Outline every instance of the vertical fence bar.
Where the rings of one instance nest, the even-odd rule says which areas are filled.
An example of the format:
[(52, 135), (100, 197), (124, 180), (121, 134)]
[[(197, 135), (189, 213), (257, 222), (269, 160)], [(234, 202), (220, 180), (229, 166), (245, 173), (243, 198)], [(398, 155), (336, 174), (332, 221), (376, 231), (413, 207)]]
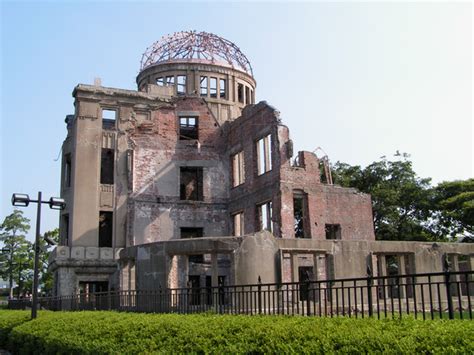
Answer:
[(369, 317), (372, 317), (373, 316), (373, 312), (372, 303), (373, 303), (372, 296), (372, 282), (373, 280), (372, 269), (369, 264), (369, 266), (367, 266), (367, 281), (368, 301), (368, 311)]
[(450, 276), (451, 278), (450, 266), (447, 255), (445, 253), (444, 257), (445, 275), (445, 276), (446, 298), (447, 296), (448, 311), (449, 319), (454, 319), (454, 313), (452, 300), (451, 285)]

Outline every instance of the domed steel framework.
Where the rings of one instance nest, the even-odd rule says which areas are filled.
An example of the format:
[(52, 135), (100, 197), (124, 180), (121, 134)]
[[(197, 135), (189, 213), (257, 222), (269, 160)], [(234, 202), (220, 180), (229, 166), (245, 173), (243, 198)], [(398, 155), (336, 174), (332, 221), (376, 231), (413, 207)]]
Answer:
[(252, 76), (253, 74), (251, 64), (247, 58), (234, 43), (211, 33), (191, 31), (184, 31), (164, 36), (147, 49), (142, 56), (141, 65), (141, 70), (156, 64), (177, 61), (189, 61), (216, 64), (222, 64), (243, 71)]

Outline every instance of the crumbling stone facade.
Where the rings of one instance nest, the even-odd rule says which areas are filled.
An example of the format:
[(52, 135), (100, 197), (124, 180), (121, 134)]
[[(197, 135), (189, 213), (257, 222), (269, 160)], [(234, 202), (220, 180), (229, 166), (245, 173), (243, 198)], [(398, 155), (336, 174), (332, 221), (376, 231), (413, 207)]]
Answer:
[[(429, 243), (375, 242), (370, 195), (320, 181), (321, 162), (315, 154), (305, 151), (294, 154), (289, 130), (281, 121), (277, 110), (264, 101), (255, 104), (255, 83), (249, 63), (240, 51), (223, 42), (239, 61), (216, 59), (166, 57), (143, 67), (137, 78), (138, 91), (103, 87), (98, 82), (93, 85), (77, 85), (73, 92), (75, 113), (66, 117), (68, 133), (63, 145), (61, 191), (67, 205), (60, 218), (61, 242), (52, 257), (51, 268), (55, 273), (56, 295), (66, 295), (82, 292), (176, 287), (255, 283), (259, 275), (266, 282), (299, 281), (303, 276), (315, 278), (364, 276), (368, 264), (381, 275), (387, 272), (386, 259), (396, 257), (402, 270), (441, 271), (441, 259), (438, 254), (442, 251), (451, 255), (469, 255), (468, 267), (472, 269), (474, 249), (468, 245), (433, 246)], [(178, 38), (187, 40), (203, 35), (192, 32)]]

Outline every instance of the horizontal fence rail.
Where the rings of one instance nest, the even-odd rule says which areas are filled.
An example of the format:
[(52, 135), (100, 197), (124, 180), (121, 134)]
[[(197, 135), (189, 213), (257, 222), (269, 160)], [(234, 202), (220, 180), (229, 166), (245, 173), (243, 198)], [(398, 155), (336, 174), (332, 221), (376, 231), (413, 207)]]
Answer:
[(247, 285), (208, 287), (196, 287), (142, 291), (123, 291), (82, 294), (69, 296), (40, 298), (40, 308), (52, 310), (111, 310), (137, 312), (170, 313), (189, 313), (212, 312), (228, 314), (302, 315), (324, 317), (334, 316), (392, 318), (408, 315), (424, 319), (447, 318), (473, 319), (474, 271), (395, 275), (388, 276), (340, 279), (294, 283), (267, 284), (263, 283)]

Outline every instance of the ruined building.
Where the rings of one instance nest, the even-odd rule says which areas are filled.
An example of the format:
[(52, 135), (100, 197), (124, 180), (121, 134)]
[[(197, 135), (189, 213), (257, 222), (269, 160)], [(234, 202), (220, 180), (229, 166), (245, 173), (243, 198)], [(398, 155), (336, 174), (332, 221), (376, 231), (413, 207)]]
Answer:
[(75, 113), (66, 117), (67, 134), (62, 151), (61, 193), (67, 204), (60, 218), (60, 244), (54, 252), (50, 266), (55, 276), (55, 293), (60, 295), (109, 290), (149, 289), (256, 283), (259, 275), (264, 282), (276, 282), (364, 276), (368, 265), (379, 275), (388, 274), (390, 265), (396, 265), (399, 273), (442, 271), (441, 254), (448, 253), (454, 265), (472, 268), (473, 247), (469, 245), (375, 241), (370, 196), (352, 189), (321, 182), (320, 161), (314, 153), (304, 151), (294, 154), (288, 127), (280, 120), (278, 111), (264, 101), (256, 102), (256, 83), (249, 60), (233, 43), (210, 33), (181, 32), (164, 37), (144, 52), (137, 80), (138, 91), (104, 87), (98, 81), (93, 85), (78, 84), (73, 90)]

